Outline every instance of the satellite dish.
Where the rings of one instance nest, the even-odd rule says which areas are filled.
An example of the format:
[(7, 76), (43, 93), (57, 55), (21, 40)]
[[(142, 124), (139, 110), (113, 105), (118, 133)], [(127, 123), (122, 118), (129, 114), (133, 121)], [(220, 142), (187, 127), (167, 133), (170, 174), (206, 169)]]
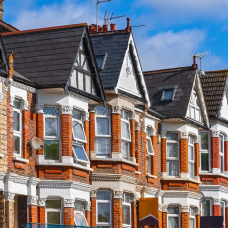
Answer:
[(38, 150), (44, 147), (43, 142), (40, 138), (36, 137), (35, 136), (32, 140), (32, 145), (34, 149)]

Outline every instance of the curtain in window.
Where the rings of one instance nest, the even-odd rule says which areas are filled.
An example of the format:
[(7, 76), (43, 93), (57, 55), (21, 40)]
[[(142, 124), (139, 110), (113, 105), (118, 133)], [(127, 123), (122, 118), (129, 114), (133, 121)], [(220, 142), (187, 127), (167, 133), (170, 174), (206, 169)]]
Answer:
[(177, 217), (168, 217), (168, 227), (171, 228), (179, 228), (179, 218)]
[(121, 137), (127, 139), (131, 140), (130, 139), (129, 124), (130, 123), (123, 122), (122, 120), (121, 125)]
[(167, 157), (178, 157), (178, 151), (177, 144), (175, 143), (167, 143)]
[(173, 160), (169, 160), (167, 161), (167, 165), (168, 175), (171, 176), (179, 176), (179, 161)]
[(206, 200), (202, 202), (202, 216), (210, 216), (210, 201), (208, 200)]
[(109, 155), (110, 151), (110, 139), (100, 138), (96, 138), (95, 143), (95, 148), (98, 156), (99, 155), (104, 156)]
[(109, 135), (109, 119), (107, 118), (98, 118), (96, 119), (97, 123), (96, 123), (97, 125), (97, 135)]
[(74, 137), (81, 140), (85, 140), (85, 138), (83, 128), (81, 124), (77, 122), (74, 121), (73, 123), (73, 127)]

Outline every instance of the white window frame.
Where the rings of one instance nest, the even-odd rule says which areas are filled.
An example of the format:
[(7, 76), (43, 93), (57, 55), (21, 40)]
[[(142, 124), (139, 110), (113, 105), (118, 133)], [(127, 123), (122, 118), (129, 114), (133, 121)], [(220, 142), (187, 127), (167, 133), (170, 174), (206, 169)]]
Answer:
[[(73, 156), (75, 159), (77, 161), (81, 163), (88, 164), (90, 164), (90, 162), (86, 152), (84, 148), (84, 146), (77, 144), (73, 144), (72, 148), (73, 152)], [(81, 147), (83, 150), (88, 160), (88, 162), (77, 158), (73, 148), (74, 146)]]
[(168, 210), (167, 213), (167, 228), (171, 228), (169, 226), (169, 221), (168, 223), (169, 217), (178, 217), (179, 219), (178, 218), (179, 222), (179, 227), (177, 228), (181, 228), (181, 220), (180, 211), (180, 207), (176, 205), (170, 205), (170, 207), (178, 207), (179, 209), (179, 214), (168, 214)]
[(179, 141), (179, 134), (176, 132), (167, 132), (167, 134), (170, 133), (176, 133), (178, 135), (178, 139), (177, 141), (173, 140), (166, 140), (166, 152), (168, 147), (168, 145), (167, 147), (168, 143), (177, 143), (177, 145), (178, 157), (168, 157), (167, 152), (166, 155), (166, 162), (169, 161), (173, 161), (171, 160), (178, 161), (179, 163), (179, 175), (177, 176), (170, 176), (167, 170), (167, 175), (170, 177), (179, 177), (180, 175), (180, 153), (179, 144), (180, 146)]
[[(224, 219), (223, 223), (223, 227), (225, 227), (226, 218), (225, 220), (226, 216), (225, 211), (225, 202), (222, 200), (220, 203), (220, 211), (221, 209), (221, 204), (223, 204), (223, 221)], [(221, 214), (221, 216), (222, 216), (222, 215)]]
[(196, 220), (195, 215), (196, 214), (192, 215), (191, 214), (192, 209), (194, 212), (194, 208), (190, 207), (189, 211), (190, 209), (189, 214), (189, 228), (190, 226), (190, 219), (193, 219), (194, 221), (194, 227), (192, 228), (196, 228)]
[[(207, 132), (208, 134), (208, 150), (202, 149), (201, 148), (201, 135), (199, 134), (200, 139), (199, 142), (200, 159), (200, 172), (203, 173), (207, 173), (211, 171), (211, 151), (210, 136), (210, 132), (208, 131), (200, 131), (199, 133), (203, 132)], [(208, 166), (209, 170), (208, 171), (204, 170), (201, 169), (202, 165), (201, 164), (201, 154), (208, 154), (208, 164), (209, 162)]]
[[(123, 109), (121, 111), (121, 126), (122, 124), (122, 122), (128, 123), (129, 129), (129, 133), (130, 139), (123, 138), (122, 135), (122, 126), (121, 128), (121, 145), (122, 143), (123, 142), (124, 142), (128, 148), (128, 151), (127, 158), (123, 158), (129, 160), (130, 158), (130, 148), (131, 136), (130, 121), (129, 122), (130, 118), (130, 111)], [(123, 112), (127, 112), (129, 117), (129, 119), (127, 120), (123, 118), (122, 117), (122, 112), (125, 113)], [(122, 148), (121, 149), (122, 151)]]
[[(202, 116), (200, 106), (197, 106), (196, 101), (197, 98), (199, 102), (199, 99), (197, 95), (197, 92), (194, 90), (193, 89), (190, 100), (189, 108), (188, 113), (189, 111), (189, 117), (199, 122), (202, 122)], [(196, 119), (196, 110), (200, 111), (199, 112), (199, 120)], [(191, 110), (192, 109), (193, 109), (194, 115), (194, 117), (192, 117)], [(195, 99), (193, 101), (193, 95), (195, 95)]]
[(127, 227), (130, 228), (131, 226), (131, 203), (125, 202), (125, 194), (130, 194), (128, 193), (123, 193), (123, 196), (122, 205), (129, 206), (130, 208), (130, 225), (128, 224), (124, 224), (123, 222), (123, 227)]
[[(195, 166), (195, 150), (194, 146), (195, 138), (193, 135), (189, 135), (188, 140), (188, 148), (190, 145), (193, 149), (193, 160), (190, 160), (188, 155), (188, 167), (189, 165), (189, 164), (193, 164), (193, 168), (194, 176), (192, 177), (190, 176), (190, 172), (189, 175), (190, 178), (194, 179), (195, 176), (195, 168), (194, 170)], [(194, 144), (190, 143), (190, 137), (194, 138), (193, 139), (193, 143)], [(189, 170), (187, 171), (189, 172)], [(189, 151), (188, 152), (189, 154)]]
[[(220, 173), (224, 173), (224, 135), (223, 134), (219, 134), (219, 163)], [(220, 146), (220, 136), (222, 139), (222, 149)], [(220, 159), (222, 159), (222, 165), (223, 169), (222, 171), (221, 166)], [(220, 150), (221, 148), (221, 152)]]
[(22, 113), (21, 104), (21, 100), (14, 99), (16, 100), (13, 101), (20, 102), (20, 109), (18, 109), (14, 107), (13, 108), (13, 112), (15, 112), (19, 113), (19, 129), (20, 127), (19, 131), (13, 130), (13, 136), (19, 137), (19, 154), (15, 153), (14, 152), (14, 156), (22, 157)]
[[(210, 216), (213, 216), (213, 208), (212, 199), (207, 199), (209, 198), (205, 199), (205, 201), (209, 201), (210, 203)], [(203, 207), (201, 202), (201, 216), (204, 216), (202, 215), (203, 211)]]
[[(49, 141), (47, 140), (52, 141), (52, 140), (56, 141), (59, 141), (59, 159), (57, 160), (51, 160), (49, 161), (59, 162), (61, 159), (61, 125), (60, 120), (61, 120), (60, 116), (60, 112), (59, 111), (59, 115), (53, 115), (47, 114), (43, 114), (44, 126), (44, 141)], [(53, 119), (57, 119), (58, 124), (57, 128), (58, 134), (58, 136), (45, 136), (45, 121), (46, 117), (48, 120), (48, 118)], [(56, 108), (60, 109), (59, 108), (58, 106), (54, 106), (48, 105), (44, 107)], [(49, 159), (44, 159), (47, 160)]]
[[(106, 191), (110, 192), (110, 200), (98, 200), (97, 198), (96, 203), (96, 224), (99, 228), (99, 226), (106, 227), (106, 226), (108, 227), (112, 227), (112, 195), (110, 191), (106, 190), (100, 190), (102, 191)], [(98, 222), (98, 203), (109, 203), (110, 205), (110, 223)]]
[(149, 140), (150, 141), (153, 152), (152, 153), (148, 151), (147, 145), (147, 141), (146, 143), (147, 155), (147, 162), (146, 160), (147, 168), (147, 173), (150, 174), (151, 174), (152, 169), (151, 164), (151, 156), (155, 155), (154, 154), (154, 150), (151, 138), (151, 133), (152, 129), (149, 127), (147, 127), (146, 132), (147, 133), (146, 136), (146, 140)]
[[(97, 115), (95, 111), (95, 142), (96, 144), (96, 139), (109, 139), (109, 155), (105, 156), (100, 156), (99, 153), (98, 155), (96, 150), (96, 156), (98, 156), (100, 158), (106, 158), (111, 156), (111, 120), (110, 115)], [(99, 135), (97, 131), (97, 119), (99, 119), (100, 118), (106, 118), (108, 119), (109, 127), (109, 134), (107, 135)]]
[[(88, 227), (88, 223), (87, 220), (85, 216), (85, 213), (82, 211), (74, 210), (74, 221), (76, 226), (80, 226), (77, 224), (76, 225), (75, 215), (78, 214), (83, 215), (87, 224)], [(74, 201), (76, 202), (77, 201), (83, 203), (85, 202), (78, 200)]]
[(45, 205), (45, 222), (47, 225), (47, 213), (50, 212), (60, 212), (60, 225), (64, 224), (63, 223), (63, 208), (61, 199), (50, 199), (52, 198), (46, 200), (54, 200), (52, 201), (56, 200), (60, 200), (61, 202), (61, 209), (47, 208), (46, 207)]

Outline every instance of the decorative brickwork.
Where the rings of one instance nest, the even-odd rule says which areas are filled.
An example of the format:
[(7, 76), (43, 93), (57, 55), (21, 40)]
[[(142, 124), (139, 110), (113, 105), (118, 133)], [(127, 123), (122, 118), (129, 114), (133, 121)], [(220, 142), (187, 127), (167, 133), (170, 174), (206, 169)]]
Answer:
[(37, 210), (37, 206), (33, 205), (29, 205), (28, 207), (30, 208), (28, 208), (29, 212), (29, 222), (32, 223), (37, 223), (38, 221), (37, 217), (38, 213)]
[(131, 227), (133, 228), (137, 228), (137, 221), (136, 206), (136, 202), (132, 202), (131, 205), (131, 225), (132, 223)]
[(200, 228), (200, 215), (196, 215), (195, 218), (196, 216), (196, 228)]
[(219, 168), (219, 137), (212, 137), (211, 140), (211, 156), (212, 154), (211, 162), (212, 162), (211, 164), (212, 168)]
[(180, 172), (183, 173), (188, 173), (188, 139), (182, 139), (184, 138), (180, 139)]
[(159, 223), (158, 228), (162, 228), (162, 219), (163, 221), (162, 216), (162, 211), (159, 211), (159, 216), (158, 221)]
[(75, 225), (74, 220), (74, 208), (66, 207), (63, 209), (64, 213), (64, 225)]
[(62, 123), (62, 156), (68, 156), (72, 157), (72, 116), (70, 115), (61, 115)]
[(213, 205), (213, 216), (221, 216), (221, 212), (220, 205)]
[(121, 153), (121, 115), (119, 114), (112, 114), (112, 127), (111, 125), (112, 133), (112, 140), (111, 151), (113, 152), (117, 152)]
[(96, 198), (91, 198), (91, 225), (92, 227), (96, 227)]
[(189, 213), (181, 213), (181, 227), (184, 228), (189, 228)]
[(45, 207), (39, 207), (39, 205), (37, 209), (38, 211), (38, 223), (45, 223)]
[(113, 227), (115, 228), (122, 227), (123, 222), (122, 219), (122, 199), (120, 198), (114, 198), (113, 201)]
[(167, 212), (162, 212), (162, 228), (167, 228)]

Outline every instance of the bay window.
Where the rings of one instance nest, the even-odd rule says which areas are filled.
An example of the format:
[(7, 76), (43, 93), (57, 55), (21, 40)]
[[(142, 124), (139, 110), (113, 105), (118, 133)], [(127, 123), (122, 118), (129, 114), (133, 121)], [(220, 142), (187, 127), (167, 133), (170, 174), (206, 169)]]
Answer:
[(210, 143), (209, 136), (210, 138), (209, 132), (200, 132), (200, 163), (200, 167), (201, 171), (209, 171), (210, 169)]
[(131, 140), (130, 127), (129, 117), (130, 113), (129, 112), (125, 110), (121, 110), (121, 151), (123, 158), (128, 159), (130, 158), (130, 144)]
[(212, 208), (212, 203), (210, 199), (205, 199), (202, 203), (201, 205), (202, 211), (201, 215), (204, 216), (211, 216), (212, 214), (212, 210), (211, 206)]
[(131, 195), (128, 193), (123, 193), (122, 206), (122, 215), (123, 223), (123, 227), (131, 227)]
[(46, 223), (49, 224), (62, 224), (62, 209), (61, 200), (46, 200), (46, 204), (45, 208), (46, 214)]
[(175, 206), (169, 206), (167, 209), (167, 216), (168, 224), (168, 228), (180, 228), (180, 216), (179, 207)]
[(189, 176), (190, 178), (194, 178), (194, 137), (190, 135), (189, 134), (188, 143), (188, 164)]
[(219, 137), (219, 162), (220, 172), (223, 173), (224, 171), (224, 135), (220, 134)]
[(74, 206), (74, 217), (75, 225), (78, 226), (86, 226), (84, 227), (88, 226), (87, 219), (86, 221), (85, 214), (85, 206), (84, 202), (79, 201), (75, 201)]
[(60, 152), (60, 127), (59, 108), (57, 107), (45, 107), (43, 108), (44, 114), (44, 158), (47, 160), (54, 160), (59, 161), (60, 159), (59, 150)]
[(190, 206), (190, 211), (189, 215), (190, 219), (190, 228), (195, 228), (196, 226), (195, 215), (196, 211), (195, 213), (195, 208), (191, 207)]
[(110, 191), (100, 190), (98, 190), (96, 196), (97, 214), (97, 220), (96, 218), (97, 224), (97, 226), (102, 227), (108, 228), (111, 227), (112, 222), (111, 217), (112, 219), (112, 202), (111, 193)]
[(96, 126), (95, 131), (96, 137), (95, 141), (95, 145), (96, 155), (100, 157), (110, 157), (111, 147), (111, 132), (109, 108), (108, 108), (97, 106), (95, 109), (96, 122), (95, 123)]
[(179, 144), (178, 133), (167, 133), (166, 140), (167, 138), (167, 170), (168, 176), (179, 176)]
[(22, 119), (21, 102), (18, 100), (14, 100), (13, 109), (13, 127), (14, 145), (14, 155), (18, 156), (22, 156)]
[(147, 155), (147, 159), (146, 164), (147, 162), (147, 173), (151, 174), (152, 166), (151, 168), (151, 164), (152, 158), (150, 157), (154, 155), (153, 144), (152, 146), (151, 135), (151, 128), (147, 128), (146, 133), (147, 133), (146, 137), (146, 141)]

